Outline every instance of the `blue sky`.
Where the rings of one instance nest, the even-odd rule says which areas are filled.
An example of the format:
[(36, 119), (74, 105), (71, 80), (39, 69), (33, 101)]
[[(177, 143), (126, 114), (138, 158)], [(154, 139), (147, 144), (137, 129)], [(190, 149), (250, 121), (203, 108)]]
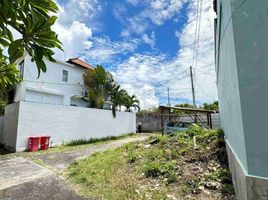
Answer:
[(188, 67), (193, 64), (197, 102), (200, 104), (204, 102), (211, 102), (217, 99), (216, 87), (215, 83), (213, 37), (213, 13), (210, 0), (203, 0), (201, 8), (200, 27), (198, 54), (196, 61), (193, 58), (196, 26), (197, 0), (87, 0), (58, 0), (57, 2), (60, 8), (59, 18), (54, 28), (64, 45), (65, 53), (63, 54), (58, 53), (57, 58), (66, 60), (70, 57), (79, 57), (93, 65), (101, 64), (114, 75), (118, 83), (130, 93), (137, 95), (143, 108), (157, 107), (160, 104), (167, 104), (167, 88), (170, 88), (171, 103), (191, 102), (191, 95), (189, 73)]

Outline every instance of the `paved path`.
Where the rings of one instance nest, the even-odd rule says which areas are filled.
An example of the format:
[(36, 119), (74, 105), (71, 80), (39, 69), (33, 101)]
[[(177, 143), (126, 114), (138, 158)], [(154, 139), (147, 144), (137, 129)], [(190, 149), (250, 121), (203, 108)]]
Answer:
[(108, 149), (118, 147), (124, 144), (131, 142), (145, 140), (149, 135), (143, 135), (139, 137), (127, 138), (96, 145), (91, 145), (85, 148), (58, 153), (52, 153), (40, 155), (36, 155), (28, 158), (24, 158), (20, 156), (0, 156), (0, 199), (11, 200), (84, 200), (86, 199), (76, 194), (71, 184), (50, 170), (31, 161), (31, 159), (40, 159), (50, 168), (54, 168), (57, 172), (61, 172), (73, 161), (87, 157), (97, 152), (108, 150)]

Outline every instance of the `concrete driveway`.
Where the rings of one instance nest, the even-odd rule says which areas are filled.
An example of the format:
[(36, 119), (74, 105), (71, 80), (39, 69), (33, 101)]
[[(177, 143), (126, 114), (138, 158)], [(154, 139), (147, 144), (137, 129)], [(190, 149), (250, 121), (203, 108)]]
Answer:
[(86, 198), (78, 196), (74, 191), (70, 184), (47, 169), (43, 167), (38, 165), (31, 161), (21, 157), (15, 157), (17, 158), (5, 159), (0, 161), (0, 199), (11, 200), (82, 200)]
[[(86, 148), (63, 152), (52, 153), (27, 157), (8, 155), (0, 156), (0, 200), (82, 200), (86, 199), (76, 194), (75, 190), (69, 182), (59, 175), (70, 163), (78, 159), (81, 159), (89, 156), (96, 152), (104, 151), (113, 148), (118, 147), (124, 144), (131, 142), (144, 140), (150, 136), (146, 135), (143, 135), (139, 137), (128, 138), (90, 146)], [(39, 165), (32, 161), (32, 159), (37, 159), (42, 161), (48, 168)]]

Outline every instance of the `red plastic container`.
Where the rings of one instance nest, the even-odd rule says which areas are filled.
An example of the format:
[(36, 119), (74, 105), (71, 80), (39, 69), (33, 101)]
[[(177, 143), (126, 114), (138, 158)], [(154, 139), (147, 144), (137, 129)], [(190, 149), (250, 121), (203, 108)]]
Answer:
[(31, 136), (29, 137), (28, 138), (28, 150), (31, 151), (38, 151), (39, 146), (39, 142), (40, 138), (39, 136)]
[(41, 140), (40, 138), (41, 144), (41, 149), (43, 150), (47, 150), (49, 148), (50, 136), (41, 136)]

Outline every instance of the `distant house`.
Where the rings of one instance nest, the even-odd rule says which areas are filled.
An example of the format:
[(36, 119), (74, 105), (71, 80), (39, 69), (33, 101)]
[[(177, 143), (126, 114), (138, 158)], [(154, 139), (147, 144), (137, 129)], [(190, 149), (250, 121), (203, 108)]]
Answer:
[(45, 61), (47, 69), (46, 73), (41, 73), (39, 79), (37, 68), (35, 63), (31, 62), (31, 58), (28, 54), (19, 62), (18, 66), (17, 66), (23, 80), (17, 87), (14, 95), (13, 102), (23, 101), (45, 103), (50, 104), (74, 106), (87, 107), (87, 102), (75, 97), (82, 96), (84, 91), (82, 86), (83, 82), (83, 74), (86, 69), (95, 69), (91, 66), (78, 58), (74, 58), (70, 59), (66, 62), (61, 61), (53, 62), (46, 60)]

